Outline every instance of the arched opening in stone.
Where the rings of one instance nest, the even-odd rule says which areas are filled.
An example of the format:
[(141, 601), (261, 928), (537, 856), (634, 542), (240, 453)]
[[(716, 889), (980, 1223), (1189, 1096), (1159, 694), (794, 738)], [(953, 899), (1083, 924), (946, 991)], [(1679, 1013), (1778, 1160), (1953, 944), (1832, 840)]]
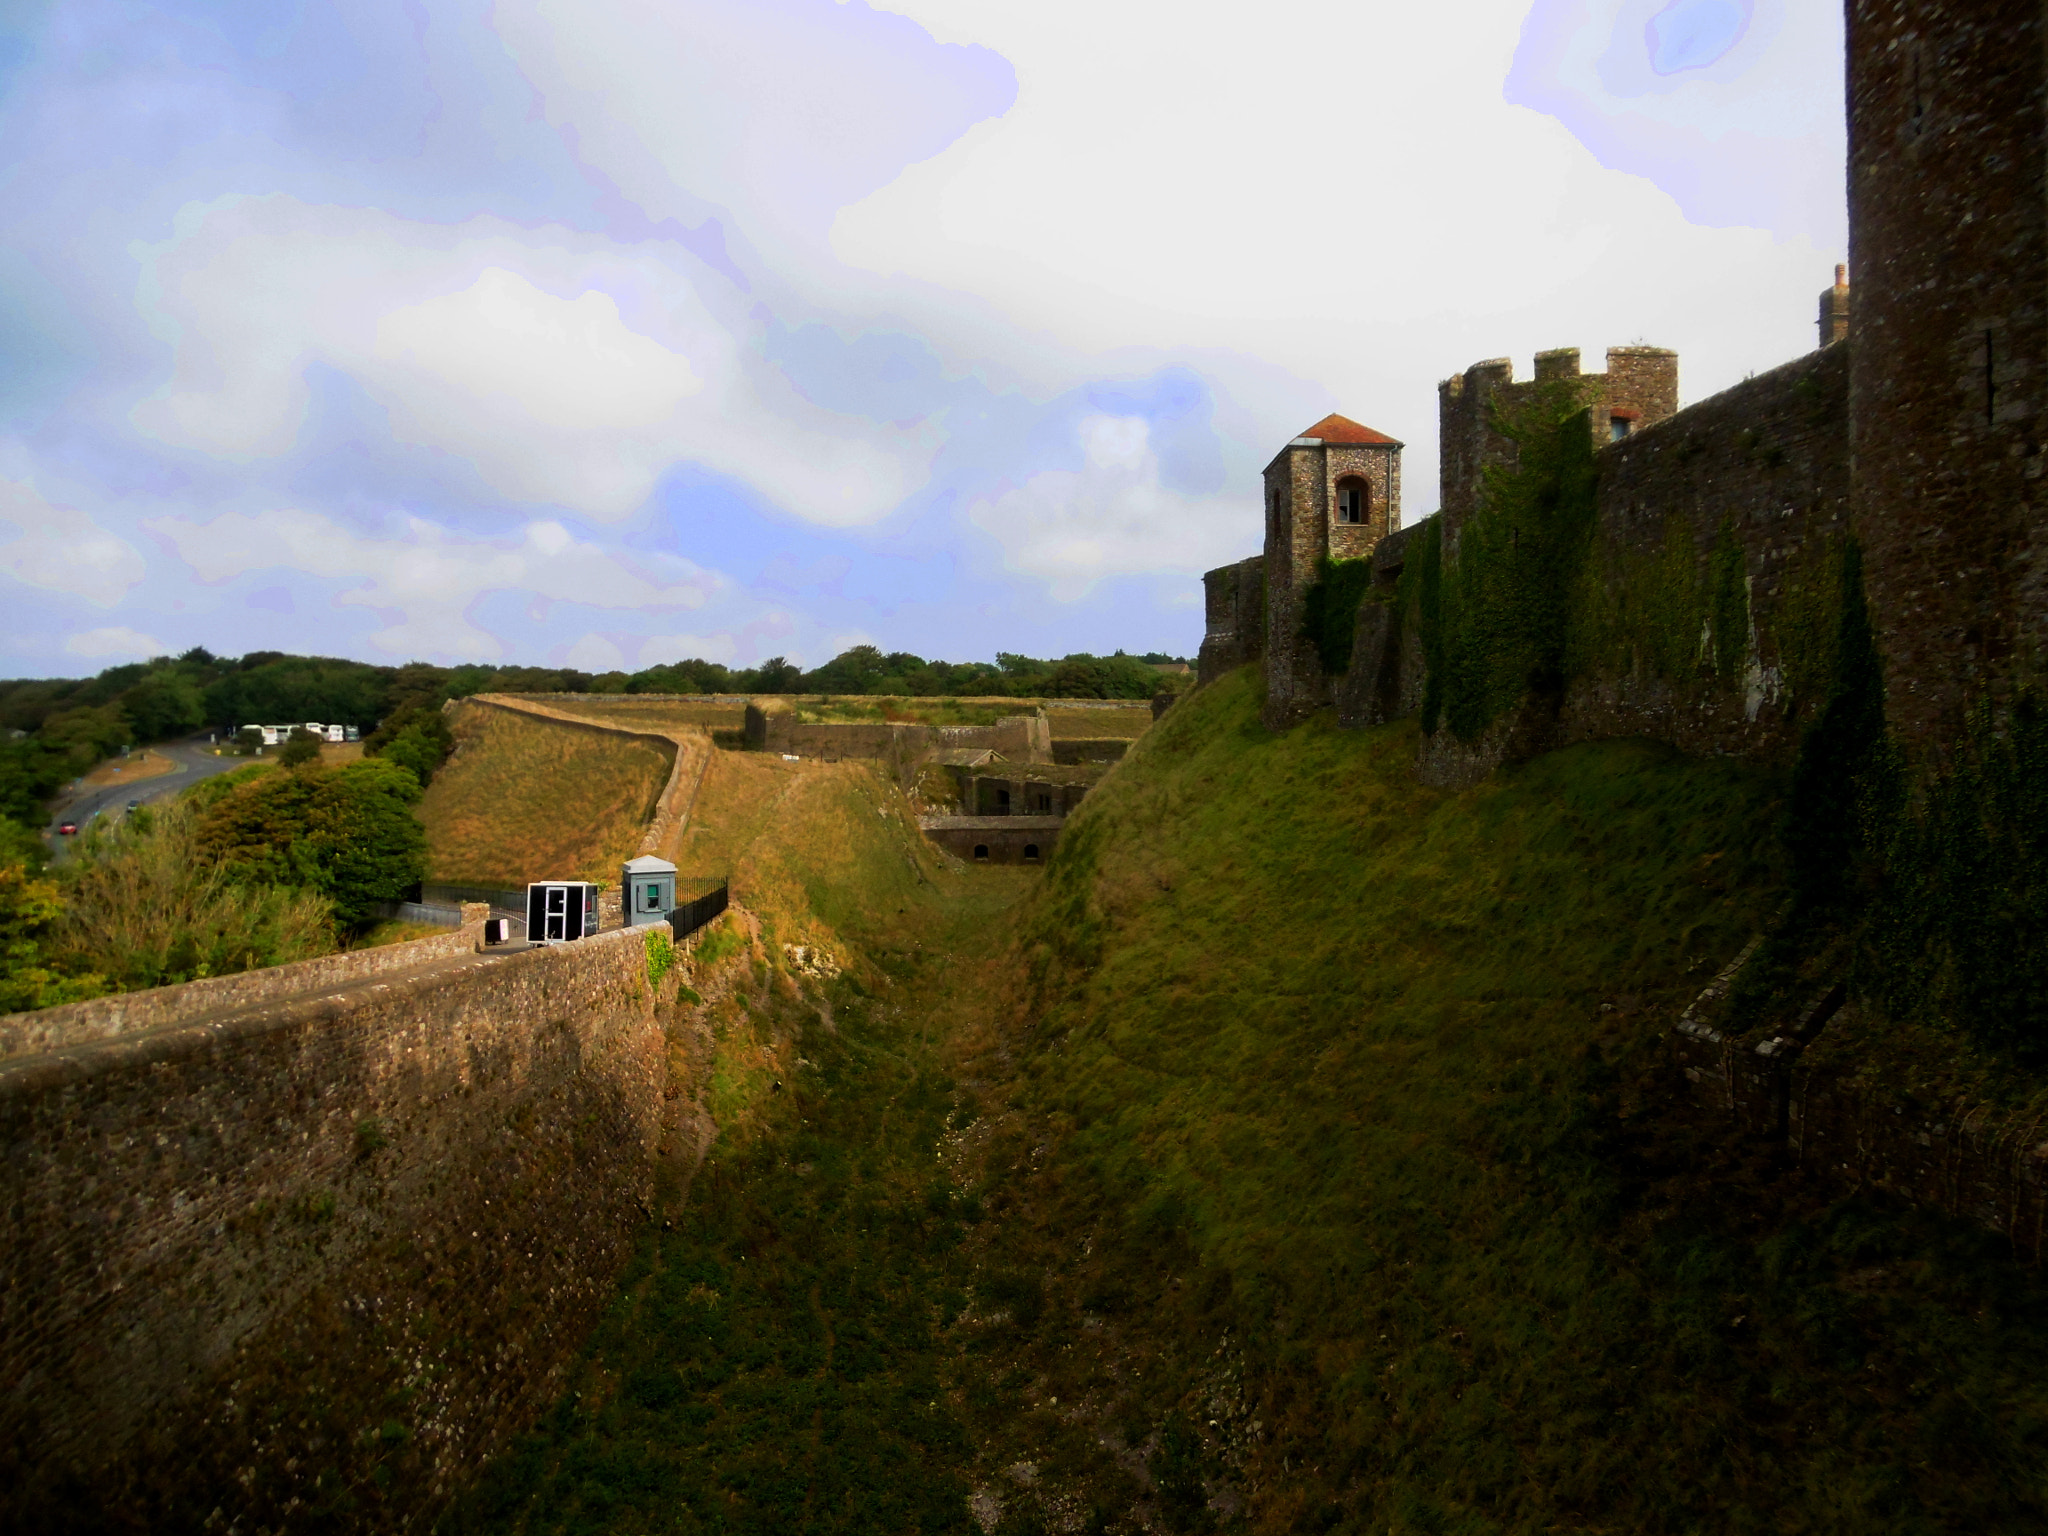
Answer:
[(1040, 858), (1039, 846), (1035, 844), (1026, 844), (1023, 855), (1024, 862), (1038, 862)]
[(989, 858), (989, 850), (987, 845), (975, 845), (973, 853), (974, 859), (979, 862), (987, 862)]
[(1362, 524), (1366, 522), (1370, 509), (1371, 492), (1369, 484), (1362, 476), (1348, 476), (1339, 480), (1337, 486), (1337, 517), (1341, 524)]

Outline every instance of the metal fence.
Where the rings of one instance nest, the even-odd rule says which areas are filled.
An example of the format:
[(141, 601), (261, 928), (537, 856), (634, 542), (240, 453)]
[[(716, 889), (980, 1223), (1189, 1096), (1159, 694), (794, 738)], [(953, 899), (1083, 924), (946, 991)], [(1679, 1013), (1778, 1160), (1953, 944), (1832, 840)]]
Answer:
[[(667, 916), (676, 937), (683, 937), (700, 929), (726, 910), (729, 903), (729, 882), (722, 877), (714, 887), (689, 901), (681, 901)], [(679, 880), (679, 887), (685, 882)]]
[(376, 903), (373, 910), (381, 919), (430, 924), (447, 927), (460, 927), (461, 913), (459, 906), (396, 901)]
[(524, 913), (526, 904), (525, 888), (507, 889), (453, 884), (425, 883), (421, 887), (420, 902), (432, 905), (458, 905), (464, 902), (484, 902), (493, 907)]

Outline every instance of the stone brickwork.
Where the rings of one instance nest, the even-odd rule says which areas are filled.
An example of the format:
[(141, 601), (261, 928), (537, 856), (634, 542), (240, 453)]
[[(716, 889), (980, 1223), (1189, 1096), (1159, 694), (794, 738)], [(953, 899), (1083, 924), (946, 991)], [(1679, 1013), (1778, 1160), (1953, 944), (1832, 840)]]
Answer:
[(1675, 353), (1655, 346), (1609, 347), (1606, 373), (1582, 373), (1578, 348), (1561, 348), (1536, 355), (1533, 379), (1517, 382), (1510, 358), (1486, 360), (1439, 384), (1439, 505), (1447, 551), (1455, 550), (1462, 522), (1478, 507), (1488, 467), (1509, 467), (1517, 460), (1516, 445), (1498, 430), (1496, 418), (1526, 405), (1548, 386), (1568, 388), (1588, 411), (1595, 443), (1608, 444), (1673, 415), (1678, 409), (1678, 361)]
[(400, 944), (383, 945), (161, 988), (117, 994), (30, 1012), (0, 1016), (0, 1060), (169, 1026), (200, 1017), (343, 988), (480, 950), (487, 905), (464, 901), (457, 931)]
[[(1329, 687), (1313, 645), (1302, 634), (1303, 605), (1309, 588), (1319, 577), (1323, 559), (1365, 559), (1378, 541), (1400, 526), (1400, 442), (1333, 414), (1284, 446), (1263, 472), (1267, 524), (1264, 556), (1266, 701), (1264, 711), (1269, 727), (1282, 728), (1329, 702)], [(1347, 488), (1360, 498), (1347, 503)]]
[(299, 1511), (355, 1486), (355, 1511), (330, 1529), (422, 1529), (440, 1503), (545, 1402), (611, 1291), (650, 1201), (668, 1066), (641, 932), (628, 929), (567, 946), (461, 957), (331, 994), (232, 1009), (0, 1064), (0, 1524), (9, 1529), (199, 1528), (217, 1506), (225, 1529), (285, 1529)]
[(2048, 270), (2048, 154), (2044, 154), (2044, 19), (2039, 0), (1849, 0), (1848, 19), (1848, 128), (1852, 274), (1858, 288), (1851, 343), (1857, 524), (1865, 549), (1865, 580), (1888, 666), (1888, 715), (1908, 738), (1939, 737), (1969, 701), (2030, 668), (2038, 678), (2048, 607), (2048, 528), (2044, 528), (2044, 404), (2048, 404), (2048, 316), (2042, 273)]
[(1050, 858), (1063, 823), (1058, 816), (921, 817), (922, 834), (930, 841), (965, 862), (1036, 865)]
[(1049, 763), (1053, 760), (1050, 726), (1044, 710), (1006, 717), (988, 726), (934, 726), (911, 722), (801, 722), (791, 707), (749, 703), (745, 717), (745, 738), (749, 750), (778, 752), (826, 761), (865, 760), (881, 762), (904, 783), (938, 751), (993, 750), (1012, 763)]
[(1263, 657), (1265, 648), (1265, 583), (1263, 555), (1254, 557), (1204, 574), (1205, 607), (1205, 634), (1198, 657), (1198, 686), (1212, 682), (1226, 673)]
[(1839, 984), (1819, 990), (1795, 1019), (1759, 1038), (1725, 1036), (1712, 1022), (1735, 977), (1758, 947), (1757, 940), (1728, 965), (1666, 1037), (1668, 1049), (1695, 1102), (1739, 1136), (1778, 1144), (1800, 1170), (1842, 1190), (1876, 1189), (1978, 1224), (2009, 1239), (2019, 1254), (2039, 1259), (2048, 1253), (2048, 1129), (2038, 1114), (2015, 1114), (1984, 1103), (1920, 1099), (1863, 1069), (1855, 1040), (1857, 1019)]

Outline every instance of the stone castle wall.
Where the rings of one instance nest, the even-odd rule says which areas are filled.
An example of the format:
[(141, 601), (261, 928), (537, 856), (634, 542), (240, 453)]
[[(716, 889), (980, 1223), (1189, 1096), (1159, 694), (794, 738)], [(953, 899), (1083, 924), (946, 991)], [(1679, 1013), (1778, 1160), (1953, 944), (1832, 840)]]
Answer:
[(1629, 433), (1670, 417), (1678, 410), (1677, 354), (1659, 347), (1631, 346), (1608, 348), (1606, 373), (1583, 374), (1577, 348), (1562, 348), (1536, 354), (1533, 379), (1516, 382), (1510, 358), (1486, 360), (1439, 384), (1439, 505), (1447, 548), (1455, 549), (1461, 523), (1479, 506), (1487, 469), (1512, 466), (1516, 459), (1516, 446), (1496, 428), (1496, 416), (1527, 405), (1545, 388), (1569, 387), (1586, 409), (1596, 444), (1612, 442), (1617, 419), (1626, 424)]
[(284, 1528), (290, 1511), (323, 1507), (348, 1487), (357, 1506), (339, 1528), (396, 1530), (423, 1525), (440, 1501), (546, 1401), (612, 1288), (650, 1202), (668, 1066), (641, 931), (625, 929), (563, 947), (473, 956), (345, 989), (81, 1043), (0, 1063), (0, 1268), (0, 1523), (10, 1529), (196, 1527), (232, 1488), (240, 1528)]
[(1848, 126), (1856, 446), (1855, 497), (1870, 603), (1888, 665), (1888, 716), (1908, 739), (1944, 736), (1972, 699), (2041, 669), (2040, 642), (2048, 621), (2048, 489), (2044, 482), (2043, 408), (2048, 406), (2048, 200), (2048, 144), (2044, 144), (2044, 18), (2036, 0), (1852, 0), (1848, 7)]
[(0, 1060), (168, 1026), (219, 1012), (238, 1010), (316, 991), (342, 988), (479, 950), (488, 906), (466, 901), (457, 931), (400, 944), (382, 945), (282, 965), (147, 990), (124, 993), (28, 1012), (0, 1016)]
[(1198, 686), (1210, 683), (1227, 672), (1263, 657), (1265, 642), (1265, 584), (1263, 555), (1254, 557), (1204, 574), (1205, 632), (1198, 659)]
[[(1580, 740), (1649, 735), (1696, 753), (1737, 754), (1761, 761), (1789, 762), (1814, 700), (1799, 697), (1799, 670), (1788, 655), (1787, 602), (1828, 579), (1826, 561), (1849, 529), (1850, 481), (1848, 434), (1850, 347), (1843, 343), (1809, 354), (1640, 430), (1598, 452), (1598, 553), (1603, 581), (1620, 606), (1642, 599), (1646, 587), (1669, 580), (1669, 556), (1677, 550), (1696, 590), (1710, 581), (1709, 563), (1725, 532), (1741, 554), (1749, 623), (1740, 678), (1671, 681), (1633, 653), (1611, 656), (1571, 683), (1554, 718), (1502, 720), (1472, 743), (1457, 742), (1442, 729), (1424, 743), (1422, 774), (1437, 783), (1470, 783), (1509, 756)], [(1351, 669), (1333, 687), (1340, 723), (1360, 727), (1407, 716), (1419, 710), (1426, 678), (1417, 613), (1395, 608), (1391, 583), (1427, 529), (1427, 520), (1374, 554), (1384, 583), (1359, 609)]]
[(994, 750), (1011, 762), (1049, 763), (1053, 760), (1050, 724), (1042, 708), (1030, 714), (1006, 717), (986, 726), (932, 726), (919, 723), (867, 722), (800, 722), (788, 708), (764, 708), (750, 702), (745, 714), (745, 739), (750, 750), (781, 752), (828, 761), (855, 759), (880, 761), (901, 779), (940, 750)]

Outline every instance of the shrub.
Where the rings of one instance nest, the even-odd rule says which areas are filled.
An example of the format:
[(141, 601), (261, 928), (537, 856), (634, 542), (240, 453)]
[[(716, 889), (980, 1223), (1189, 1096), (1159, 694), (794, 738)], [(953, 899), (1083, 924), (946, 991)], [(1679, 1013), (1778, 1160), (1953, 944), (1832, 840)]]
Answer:
[(47, 965), (45, 952), (48, 936), (64, 911), (57, 887), (53, 881), (32, 878), (24, 863), (12, 862), (0, 866), (0, 1013), (24, 1011), (95, 996), (107, 990), (103, 979), (94, 974), (64, 975)]
[(399, 899), (425, 876), (427, 863), (425, 832), (411, 812), (421, 793), (417, 778), (398, 763), (369, 758), (334, 771), (315, 769), (256, 777), (238, 786), (205, 812), (196, 831), (201, 855), (247, 885), (305, 886), (328, 898), (339, 921), (353, 929), (371, 920), (377, 903)]
[(279, 753), (279, 762), (286, 767), (295, 767), (318, 761), (320, 757), (320, 740), (304, 727), (296, 727)]
[[(314, 891), (256, 884), (237, 878), (203, 854), (196, 829), (201, 817), (192, 805), (175, 800), (144, 826), (137, 824), (83, 838), (75, 861), (63, 871), (63, 909), (50, 929), (49, 952), (58, 966), (75, 974), (98, 970), (119, 989), (145, 988), (264, 967), (331, 952), (334, 946), (330, 904)], [(299, 776), (272, 773), (265, 780), (290, 780)]]

